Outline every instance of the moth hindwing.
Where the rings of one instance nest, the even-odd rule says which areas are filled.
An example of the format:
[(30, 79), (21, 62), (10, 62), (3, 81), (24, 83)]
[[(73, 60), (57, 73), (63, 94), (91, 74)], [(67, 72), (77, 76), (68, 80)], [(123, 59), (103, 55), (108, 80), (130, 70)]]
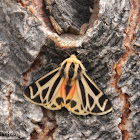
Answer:
[(30, 101), (35, 104), (40, 105), (48, 109), (55, 110), (61, 109), (63, 107), (67, 108), (67, 109), (75, 114), (80, 115), (94, 114), (97, 115), (103, 115), (111, 111), (112, 109), (111, 103), (105, 95), (89, 77), (86, 73), (83, 64), (77, 59), (75, 55), (71, 55), (70, 58), (68, 58), (62, 62), (60, 67), (50, 72), (42, 77), (32, 84), (27, 87), (24, 92), (24, 96)]

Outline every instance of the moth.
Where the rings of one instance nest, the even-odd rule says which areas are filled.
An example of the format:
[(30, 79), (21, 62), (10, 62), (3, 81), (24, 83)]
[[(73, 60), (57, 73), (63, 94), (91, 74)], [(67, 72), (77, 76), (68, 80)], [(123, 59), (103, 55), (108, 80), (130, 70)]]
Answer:
[(24, 92), (24, 96), (31, 102), (35, 104), (39, 105), (51, 110), (58, 110), (62, 108), (63, 107), (67, 108), (67, 110), (75, 114), (80, 115), (86, 115), (90, 114), (99, 115), (103, 115), (108, 113), (112, 110), (112, 106), (110, 101), (109, 100), (91, 79), (86, 73), (83, 65), (80, 60), (79, 61), (75, 55), (71, 55), (70, 57), (64, 60), (61, 64), (61, 66), (55, 69), (42, 77), (27, 87)]

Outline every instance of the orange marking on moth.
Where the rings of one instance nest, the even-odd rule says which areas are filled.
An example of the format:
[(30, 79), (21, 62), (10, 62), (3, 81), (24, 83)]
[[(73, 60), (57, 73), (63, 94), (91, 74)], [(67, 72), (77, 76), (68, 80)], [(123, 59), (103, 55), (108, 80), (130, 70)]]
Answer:
[(66, 79), (65, 78), (61, 86), (60, 91), (61, 96), (64, 100), (66, 97), (66, 92), (65, 87), (66, 83)]
[(69, 95), (68, 93), (67, 99), (72, 99), (74, 94), (77, 89), (76, 86), (76, 82), (75, 82), (70, 90)]

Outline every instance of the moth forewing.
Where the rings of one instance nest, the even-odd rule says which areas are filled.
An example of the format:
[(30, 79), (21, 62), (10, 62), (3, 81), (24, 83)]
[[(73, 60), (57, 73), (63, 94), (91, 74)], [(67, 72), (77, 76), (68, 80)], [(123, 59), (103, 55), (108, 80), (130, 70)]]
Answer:
[[(89, 77), (87, 74), (84, 74), (84, 78), (82, 79), (85, 84), (84, 83), (85, 87), (86, 94), (89, 94), (93, 101), (93, 105), (90, 108), (91, 114), (101, 115), (106, 114), (106, 113), (111, 111), (112, 109), (111, 104), (107, 97), (105, 95)], [(90, 102), (92, 101), (90, 99), (88, 102), (91, 104)]]
[[(55, 82), (59, 75), (59, 72), (57, 72), (47, 83), (45, 79), (44, 83), (46, 83), (41, 86), (40, 83), (43, 83), (43, 80), (47, 77), (51, 75), (53, 73), (59, 69), (56, 69), (52, 71), (41, 78), (35, 82), (37, 84), (38, 88), (38, 93), (40, 94), (40, 98), (42, 102), (43, 103), (46, 99), (48, 101), (49, 94), (53, 86), (54, 81)], [(46, 102), (46, 106), (48, 103), (49, 102)], [(41, 95), (44, 94), (45, 94), (45, 96)], [(45, 90), (48, 89), (47, 91)]]
[[(58, 78), (55, 76), (57, 72), (59, 69), (58, 67), (57, 69), (56, 69), (45, 75), (32, 84), (27, 87), (24, 92), (24, 96), (29, 100), (36, 104), (43, 105), (43, 102), (44, 100), (42, 96), (42, 93), (44, 93), (45, 89), (49, 87), (51, 85), (52, 87), (51, 83), (53, 82), (49, 82), (49, 83), (48, 85), (48, 81), (55, 81), (55, 78)], [(39, 100), (34, 101), (35, 98), (38, 98)], [(48, 90), (45, 94), (46, 95), (48, 95), (48, 91), (49, 92)], [(54, 72), (54, 75), (52, 75), (50, 74), (53, 74)], [(50, 75), (51, 75), (51, 77), (49, 77)], [(45, 97), (46, 99), (46, 96)]]
[[(84, 86), (86, 94), (87, 107), (88, 107), (90, 111), (93, 110), (93, 109), (97, 103), (98, 106), (98, 99), (95, 94), (91, 89), (88, 84), (84, 78), (83, 76), (82, 79), (81, 79), (84, 84)], [(86, 73), (85, 76), (87, 76)], [(93, 85), (94, 85), (94, 84), (93, 83)]]

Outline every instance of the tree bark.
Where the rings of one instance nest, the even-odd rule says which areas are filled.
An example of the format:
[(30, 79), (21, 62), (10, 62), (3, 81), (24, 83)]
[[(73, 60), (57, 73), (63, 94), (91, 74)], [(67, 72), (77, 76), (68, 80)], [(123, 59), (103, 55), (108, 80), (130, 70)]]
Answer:
[[(140, 35), (139, 21), (140, 15), (140, 0), (125, 1), (119, 0), (112, 1), (104, 0), (76, 0), (28, 0), (1, 0), (0, 3), (0, 90), (0, 139), (4, 139), (47, 140), (120, 140), (136, 140), (140, 139), (140, 85), (140, 65), (139, 61)], [(24, 88), (50, 71), (58, 67), (60, 63), (72, 54), (75, 54), (85, 67), (89, 76), (108, 97), (112, 101), (113, 110), (111, 113), (101, 116), (90, 115), (84, 116), (75, 115), (69, 112), (65, 109), (54, 111), (48, 110), (42, 107), (33, 104), (29, 102), (24, 98), (23, 94)]]

